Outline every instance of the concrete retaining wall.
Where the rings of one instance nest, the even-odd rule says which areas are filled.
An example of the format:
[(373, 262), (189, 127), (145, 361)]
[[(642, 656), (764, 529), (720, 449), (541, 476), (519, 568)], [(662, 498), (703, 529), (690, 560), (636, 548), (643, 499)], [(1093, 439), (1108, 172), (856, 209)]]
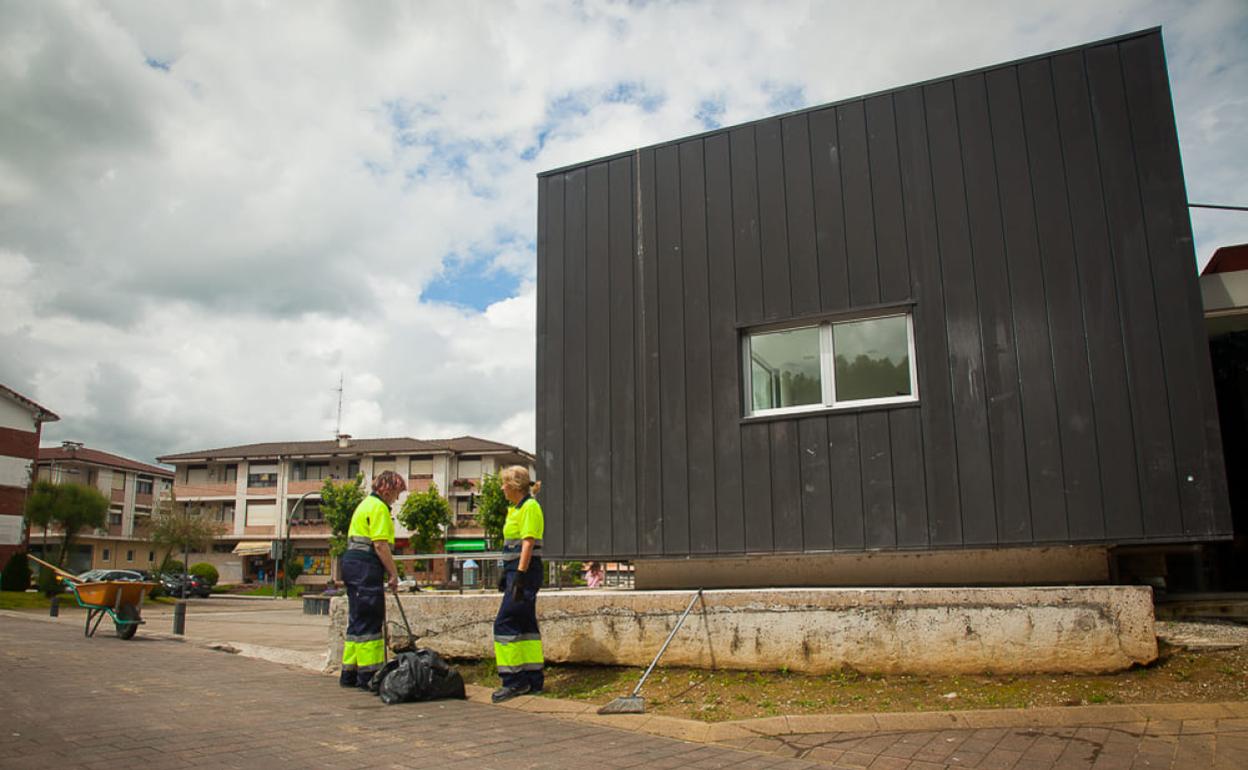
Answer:
[[(789, 670), (820, 674), (850, 667), (861, 672), (903, 673), (962, 673), (1109, 672), (1152, 661), (1157, 656), (1151, 589), (1144, 587), (1057, 587), (1047, 588), (707, 590), (664, 655), (665, 665), (752, 670)], [(537, 601), (546, 657), (548, 661), (643, 666), (653, 658), (690, 598), (690, 592), (604, 591), (544, 592)], [(403, 596), (403, 605), (418, 643), (452, 657), (492, 657), (492, 623), (499, 601), (497, 594), (441, 595), (429, 593)], [(340, 661), (347, 600), (339, 597), (332, 604), (329, 661)], [(393, 640), (407, 637), (391, 596), (388, 628)]]

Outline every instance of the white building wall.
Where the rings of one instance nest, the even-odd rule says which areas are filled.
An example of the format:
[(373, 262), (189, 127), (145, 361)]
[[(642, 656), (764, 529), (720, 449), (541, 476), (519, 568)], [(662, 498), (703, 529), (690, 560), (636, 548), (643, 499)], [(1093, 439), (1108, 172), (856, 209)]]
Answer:
[(0, 396), (0, 427), (29, 432), (34, 432), (36, 428), (34, 416), (30, 410), (6, 396)]

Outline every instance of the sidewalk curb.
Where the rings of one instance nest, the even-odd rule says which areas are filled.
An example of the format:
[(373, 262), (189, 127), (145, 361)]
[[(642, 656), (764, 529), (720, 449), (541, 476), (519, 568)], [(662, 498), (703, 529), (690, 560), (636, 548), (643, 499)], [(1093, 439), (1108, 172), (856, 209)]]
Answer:
[[(874, 714), (792, 715), (709, 723), (684, 718), (646, 714), (599, 715), (596, 704), (536, 696), (521, 696), (498, 706), (558, 718), (702, 743), (718, 743), (751, 738), (789, 736), (818, 733), (890, 733), (966, 729), (1044, 727), (1075, 727), (1095, 725), (1132, 725), (1162, 734), (1179, 732), (1178, 720), (1248, 719), (1248, 702), (1101, 705), (1015, 709), (996, 709), (938, 712), (889, 712)], [(489, 687), (467, 685), (469, 701), (491, 704)]]

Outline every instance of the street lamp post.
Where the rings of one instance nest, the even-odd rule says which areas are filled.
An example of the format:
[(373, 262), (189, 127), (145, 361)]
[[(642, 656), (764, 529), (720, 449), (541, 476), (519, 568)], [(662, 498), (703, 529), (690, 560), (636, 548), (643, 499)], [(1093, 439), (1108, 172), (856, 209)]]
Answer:
[[(281, 572), (281, 558), (285, 554), (290, 542), (290, 523), (294, 518), (300, 507), (308, 496), (320, 493), (317, 491), (310, 491), (304, 493), (298, 498), (289, 515), (285, 519), (283, 532), (281, 533), (281, 540), (275, 565), (275, 580), (280, 579), (276, 577)], [(282, 597), (286, 599), (287, 593), (287, 582), (283, 577), (282, 582)], [(276, 589), (273, 596), (276, 598)]]

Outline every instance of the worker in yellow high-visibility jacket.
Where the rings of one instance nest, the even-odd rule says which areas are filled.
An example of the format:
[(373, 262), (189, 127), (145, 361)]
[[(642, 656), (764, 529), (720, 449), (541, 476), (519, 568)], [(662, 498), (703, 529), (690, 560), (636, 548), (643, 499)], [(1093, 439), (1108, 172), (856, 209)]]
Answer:
[(531, 483), (527, 467), (517, 465), (506, 468), (500, 473), (500, 482), (505, 496), (510, 503), (503, 529), (504, 595), (494, 623), (494, 643), (496, 662), (502, 686), (491, 695), (494, 702), (501, 702), (521, 694), (542, 692), (544, 684), (544, 661), (541, 637), (536, 614), (536, 598), (542, 583), (542, 563), (541, 554), (544, 521), (541, 507), (533, 496), (540, 489), (540, 483)]
[(373, 479), (370, 494), (355, 509), (349, 526), (347, 549), (342, 556), (341, 569), (349, 604), (349, 618), (343, 651), (340, 684), (345, 687), (367, 688), (374, 673), (382, 667), (385, 657), (383, 630), (385, 615), (385, 590), (397, 591), (398, 575), (392, 552), (395, 538), (391, 507), (406, 488), (403, 478), (392, 471), (384, 471)]

